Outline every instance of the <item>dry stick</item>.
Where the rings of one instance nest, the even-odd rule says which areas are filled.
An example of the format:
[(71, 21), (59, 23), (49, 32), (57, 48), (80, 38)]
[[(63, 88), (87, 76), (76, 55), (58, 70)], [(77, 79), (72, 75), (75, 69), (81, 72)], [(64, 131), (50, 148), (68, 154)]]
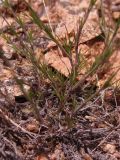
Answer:
[(92, 95), (84, 102), (83, 103), (83, 104), (76, 109), (73, 114), (74, 116), (77, 112), (78, 110), (79, 112), (79, 109), (84, 107), (87, 103), (101, 92), (106, 86), (108, 82), (110, 82), (119, 70), (119, 68), (113, 75), (109, 77), (109, 79), (105, 82), (101, 88)]
[(100, 146), (110, 137), (110, 135), (114, 133), (116, 129), (118, 129), (120, 126), (120, 124), (112, 130), (100, 143), (92, 150), (92, 153)]
[(100, 146), (110, 137), (110, 135), (114, 133), (115, 131), (114, 130), (112, 131), (99, 143), (92, 151), (92, 153)]
[(81, 108), (81, 111), (83, 107), (92, 99), (100, 93), (100, 92), (103, 88), (102, 86), (101, 89), (100, 89), (94, 94), (89, 97), (86, 101), (81, 104), (83, 105), (81, 105), (74, 111), (73, 115), (75, 115)]
[(14, 142), (14, 144), (9, 140), (7, 138), (3, 137), (3, 140), (7, 142), (7, 144), (10, 144), (13, 148), (17, 156), (18, 155), (20, 157), (22, 157), (22, 153), (19, 151), (18, 151), (16, 146)]
[(0, 109), (0, 112), (5, 119), (17, 128), (21, 130), (23, 132), (27, 134), (31, 137), (33, 138), (37, 137), (37, 134), (30, 132), (23, 128), (19, 125), (16, 123), (10, 118)]

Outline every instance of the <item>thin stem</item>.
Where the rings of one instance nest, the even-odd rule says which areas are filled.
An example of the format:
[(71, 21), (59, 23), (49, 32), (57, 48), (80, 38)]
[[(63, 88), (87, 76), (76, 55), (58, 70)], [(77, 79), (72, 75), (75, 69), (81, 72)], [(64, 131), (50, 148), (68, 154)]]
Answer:
[(53, 35), (54, 35), (54, 33), (51, 23), (50, 16), (49, 18), (48, 12), (46, 7), (45, 0), (43, 0), (43, 3), (47, 17), (49, 24), (50, 27)]

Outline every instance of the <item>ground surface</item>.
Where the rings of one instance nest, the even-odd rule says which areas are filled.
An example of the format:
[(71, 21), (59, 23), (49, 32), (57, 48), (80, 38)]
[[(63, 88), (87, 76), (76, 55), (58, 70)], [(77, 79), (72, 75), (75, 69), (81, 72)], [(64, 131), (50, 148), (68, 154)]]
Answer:
[[(101, 92), (98, 98), (94, 100), (81, 109), (74, 119), (75, 125), (69, 129), (66, 124), (64, 117), (67, 112), (67, 109), (59, 115), (63, 121), (60, 121), (56, 115), (56, 111), (59, 106), (59, 101), (57, 97), (53, 95), (53, 91), (49, 83), (40, 81), (33, 68), (24, 55), (18, 55), (6, 41), (2, 36), (0, 42), (1, 51), (4, 51), (4, 56), (0, 56), (0, 160), (65, 160), (120, 160), (120, 92), (119, 88), (115, 89), (111, 87)], [(60, 39), (65, 39), (66, 33), (72, 38), (76, 29), (77, 24), (79, 17), (83, 17), (86, 10), (88, 8), (89, 0), (55, 0), (45, 1), (47, 7), (45, 8), (42, 0), (28, 0), (31, 5), (45, 24), (51, 24), (53, 31)], [(33, 24), (29, 17), (28, 9), (24, 2), (20, 0), (10, 0), (13, 9), (15, 14), (23, 18), (26, 25), (25, 31), (27, 32), (32, 30), (34, 37), (33, 41), (34, 56), (43, 60), (48, 66), (61, 73), (66, 78), (71, 70), (71, 66), (68, 58), (63, 55), (59, 54), (59, 50), (57, 46), (47, 38), (35, 24)], [(102, 34), (101, 28), (99, 24), (100, 20), (100, 16), (98, 12), (100, 4), (99, 0), (91, 12), (84, 26), (79, 44), (79, 46), (87, 62), (89, 67), (97, 55), (101, 54), (104, 47), (104, 40), (100, 37)], [(11, 42), (21, 48), (23, 42), (27, 44), (25, 32), (18, 26), (13, 17), (11, 12), (1, 5), (0, 10), (1, 14), (0, 19), (0, 31), (9, 37)], [(114, 54), (104, 67), (97, 73), (98, 79), (97, 87), (101, 86), (109, 75), (120, 67), (120, 30), (115, 39)], [(17, 76), (25, 82), (24, 86), (26, 90), (40, 91), (43, 95), (43, 99), (37, 99), (37, 102), (42, 121), (38, 122), (35, 117), (31, 108), (31, 105), (21, 91), (16, 83), (11, 70), (14, 70)], [(116, 22), (120, 15), (120, 0), (113, 1), (107, 0), (102, 2), (105, 10), (105, 19), (107, 23), (107, 28), (114, 29), (115, 22)], [(20, 37), (13, 36), (10, 31), (10, 24), (12, 24)], [(83, 98), (81, 93), (75, 93), (80, 103)], [(113, 81), (119, 80), (120, 77), (119, 71)], [(86, 70), (82, 70), (78, 78), (79, 80)], [(45, 55), (40, 55), (42, 51)], [(69, 105), (69, 101), (65, 106)], [(119, 82), (116, 84), (119, 86)]]

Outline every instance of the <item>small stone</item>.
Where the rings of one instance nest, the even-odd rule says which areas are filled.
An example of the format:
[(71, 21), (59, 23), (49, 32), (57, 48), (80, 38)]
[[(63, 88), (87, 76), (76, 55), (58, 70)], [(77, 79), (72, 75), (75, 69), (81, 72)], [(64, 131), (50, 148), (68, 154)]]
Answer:
[(113, 12), (113, 18), (116, 20), (120, 18), (120, 12)]
[(110, 153), (111, 154), (115, 153), (116, 149), (116, 146), (112, 144), (106, 144), (104, 148), (103, 149), (104, 151)]
[(42, 154), (38, 156), (34, 159), (37, 160), (48, 160), (48, 158), (44, 155)]
[(39, 129), (39, 123), (36, 121), (34, 120), (30, 123), (26, 124), (26, 129), (31, 132), (37, 133)]

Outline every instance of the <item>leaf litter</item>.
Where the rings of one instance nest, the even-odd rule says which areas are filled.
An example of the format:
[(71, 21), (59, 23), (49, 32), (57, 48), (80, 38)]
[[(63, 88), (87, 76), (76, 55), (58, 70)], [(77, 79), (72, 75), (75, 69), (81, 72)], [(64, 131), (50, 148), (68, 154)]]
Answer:
[[(81, 112), (77, 114), (75, 120), (78, 124), (71, 129), (68, 129), (66, 123), (63, 118), (62, 125), (57, 118), (54, 119), (58, 105), (58, 98), (52, 95), (52, 90), (49, 84), (44, 83), (40, 85), (32, 67), (27, 60), (24, 55), (22, 57), (14, 56), (15, 54), (7, 44), (6, 42), (1, 39), (0, 44), (2, 44), (1, 48), (5, 53), (5, 57), (10, 65), (6, 66), (3, 59), (0, 62), (1, 71), (0, 76), (0, 117), (1, 121), (0, 126), (0, 147), (1, 159), (26, 159), (45, 160), (49, 159), (53, 160), (56, 159), (60, 160), (64, 159), (71, 160), (90, 160), (94, 159), (99, 160), (106, 160), (110, 159), (116, 160), (120, 158), (120, 144), (119, 140), (120, 124), (120, 108), (119, 110), (120, 102), (119, 98), (120, 94), (120, 91), (109, 88), (107, 90), (100, 93), (100, 97), (93, 103), (88, 104)], [(88, 0), (71, 0), (73, 1), (63, 0), (58, 1), (54, 0), (49, 1), (45, 1), (51, 24), (56, 35), (63, 41), (67, 35), (72, 39), (73, 39), (79, 17), (83, 16), (88, 6)], [(70, 60), (62, 54), (55, 44), (45, 37), (32, 22), (28, 18), (26, 25), (27, 31), (32, 30), (34, 35), (34, 44), (35, 56), (37, 57), (49, 66), (52, 67), (66, 77), (68, 77), (71, 70)], [(87, 63), (88, 67), (91, 65), (97, 55), (101, 54), (104, 47), (104, 41), (98, 38), (103, 34), (99, 25), (98, 9), (99, 1), (90, 14), (84, 26), (79, 44), (79, 47)], [(40, 110), (40, 114), (42, 117), (44, 122), (41, 126), (35, 119), (31, 107), (29, 103), (20, 90), (15, 81), (13, 76), (9, 70), (9, 68), (14, 70), (16, 72), (20, 79), (24, 79), (25, 84), (27, 87), (27, 93), (31, 88), (35, 91), (38, 87), (44, 94), (44, 100), (39, 101), (37, 102)], [(100, 86), (109, 75), (119, 67), (119, 47), (118, 45), (114, 55), (109, 61), (104, 68), (97, 73)], [(43, 1), (38, 1), (30, 0), (31, 5), (45, 23), (49, 23), (46, 14), (45, 9), (43, 5)], [(21, 16), (26, 20), (27, 8), (22, 1), (14, 1), (10, 1), (15, 11), (15, 13)], [(1, 23), (0, 30), (5, 32), (12, 40), (12, 41), (20, 46), (19, 39), (7, 33), (9, 26), (4, 20), (2, 16), (0, 19)], [(0, 11), (3, 12), (3, 10), (9, 24), (13, 24), (16, 26), (14, 19), (6, 9), (1, 7)], [(119, 16), (115, 16), (115, 12), (119, 12), (115, 7), (120, 5), (118, 1), (110, 7), (112, 8), (112, 15), (115, 20)], [(25, 40), (25, 36), (18, 26), (16, 29), (19, 33), (21, 40)], [(81, 70), (78, 79), (85, 74), (86, 70)], [(120, 35), (118, 32), (116, 43), (120, 40)], [(120, 73), (118, 72), (115, 80), (119, 80)], [(111, 12), (106, 7), (106, 14)], [(74, 60), (74, 49), (72, 55)], [(68, 112), (65, 111), (61, 117)], [(108, 22), (108, 15), (105, 15)], [(110, 64), (113, 67), (109, 68)]]

